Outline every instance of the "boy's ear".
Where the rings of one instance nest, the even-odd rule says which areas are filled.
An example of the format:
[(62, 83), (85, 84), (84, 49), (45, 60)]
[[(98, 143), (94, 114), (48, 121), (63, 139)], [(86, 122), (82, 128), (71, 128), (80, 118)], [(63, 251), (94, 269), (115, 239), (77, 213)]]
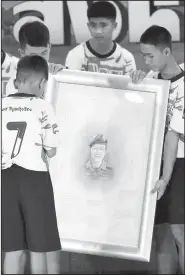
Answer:
[(51, 50), (51, 42), (49, 42), (48, 45), (49, 50)]
[(171, 52), (170, 48), (166, 47), (163, 51), (163, 53), (167, 56), (168, 56), (172, 53)]
[(39, 84), (39, 87), (40, 91), (44, 91), (47, 83), (47, 80), (44, 78), (42, 78)]
[(89, 28), (90, 27), (90, 23), (88, 21), (87, 23), (87, 27)]
[(115, 30), (118, 24), (116, 23), (118, 22), (114, 22), (114, 28)]
[(14, 79), (14, 85), (15, 89), (18, 89), (18, 83), (17, 79)]
[(24, 55), (24, 50), (20, 48), (19, 47), (18, 51), (21, 57), (25, 56)]

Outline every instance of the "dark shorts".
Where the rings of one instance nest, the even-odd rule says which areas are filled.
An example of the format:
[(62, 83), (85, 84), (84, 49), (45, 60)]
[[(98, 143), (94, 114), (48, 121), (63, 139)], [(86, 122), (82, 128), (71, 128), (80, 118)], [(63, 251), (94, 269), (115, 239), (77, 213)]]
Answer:
[(28, 170), (13, 164), (13, 167), (3, 170), (2, 171), (1, 189), (2, 191), (2, 248), (5, 252), (14, 251), (27, 249), (34, 252), (43, 252), (56, 251), (61, 249), (56, 217), (53, 190), (49, 172), (41, 172)]
[(184, 173), (184, 163), (185, 165), (184, 159), (180, 158), (178, 158), (175, 163), (171, 179), (164, 194), (161, 199), (157, 202), (156, 214), (155, 219), (155, 224), (169, 223), (172, 224), (184, 224), (184, 183), (185, 185), (184, 178), (185, 180)]

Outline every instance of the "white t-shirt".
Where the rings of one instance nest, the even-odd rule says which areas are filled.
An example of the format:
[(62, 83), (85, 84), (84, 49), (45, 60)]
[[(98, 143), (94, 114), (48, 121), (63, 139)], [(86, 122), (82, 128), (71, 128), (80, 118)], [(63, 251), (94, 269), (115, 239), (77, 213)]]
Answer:
[(125, 75), (129, 75), (130, 72), (136, 69), (136, 65), (134, 57), (129, 51), (121, 47), (119, 44), (115, 43), (113, 49), (110, 53), (105, 55), (101, 55), (95, 52), (91, 47), (89, 41), (80, 44), (68, 52), (66, 59), (65, 67), (72, 70), (78, 70), (96, 72), (112, 74)]
[(56, 148), (59, 144), (58, 129), (52, 105), (43, 99), (38, 98), (33, 95), (21, 94), (17, 93), (9, 96), (2, 99), (2, 163), (6, 163), (5, 169), (9, 167), (14, 163), (28, 170), (41, 171), (47, 171), (48, 167), (46, 155), (44, 152), (43, 148), (47, 149)]
[[(171, 81), (170, 91), (169, 96), (167, 112), (166, 125), (166, 129), (169, 129), (169, 127), (174, 127), (174, 124), (176, 124), (179, 117), (180, 116), (177, 110), (177, 108), (183, 108), (184, 104), (184, 74), (185, 76), (184, 67), (184, 63), (179, 65), (181, 67), (182, 71), (179, 75), (172, 78)], [(178, 146), (177, 158), (184, 158), (184, 133), (183, 136), (181, 135)], [(162, 78), (159, 72), (156, 72), (150, 71), (147, 75), (146, 77), (151, 77), (157, 79), (162, 79)], [(178, 123), (182, 124), (182, 118)]]

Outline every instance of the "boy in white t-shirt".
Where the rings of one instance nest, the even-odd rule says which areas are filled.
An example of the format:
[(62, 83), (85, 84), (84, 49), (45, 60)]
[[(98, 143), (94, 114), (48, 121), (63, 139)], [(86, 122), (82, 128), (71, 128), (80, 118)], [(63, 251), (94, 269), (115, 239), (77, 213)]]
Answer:
[[(48, 77), (48, 64), (41, 56), (26, 56), (18, 61), (15, 83), (18, 92), (2, 99), (2, 170), (1, 174), (2, 208), (2, 248), (5, 253), (4, 268), (4, 274), (21, 274), (24, 272), (20, 268), (20, 261), (25, 250), (30, 251), (31, 263), (31, 274), (59, 274), (60, 263), (58, 256), (61, 249), (56, 217), (53, 190), (50, 175), (48, 169), (47, 157), (52, 158), (56, 153), (56, 149), (59, 143), (58, 128), (52, 106), (46, 101), (40, 98), (44, 92)], [(53, 257), (53, 262), (49, 265), (46, 253), (52, 253)]]
[[(50, 53), (51, 47), (49, 30), (45, 24), (38, 21), (29, 22), (24, 24), (21, 28), (19, 32), (19, 39), (20, 47), (19, 52), (21, 56), (32, 55), (38, 55), (44, 58), (48, 62), (49, 62)], [(19, 60), (18, 58), (5, 53), (2, 49), (1, 53), (2, 83), (2, 95), (3, 97), (16, 92), (14, 85), (14, 81), (16, 73), (17, 64)], [(49, 68), (49, 80), (50, 78), (50, 74), (56, 74), (65, 67), (59, 64), (48, 63)]]
[[(145, 77), (150, 77), (158, 79), (170, 80), (171, 84), (167, 112), (163, 160), (162, 162), (163, 166), (161, 176), (155, 185), (153, 192), (158, 192), (158, 199), (155, 223), (157, 225), (161, 225), (165, 223), (169, 223), (175, 243), (179, 250), (175, 248), (178, 258), (181, 271), (184, 275), (184, 130), (183, 126), (184, 122), (183, 114), (184, 110), (184, 64), (178, 65), (172, 53), (172, 37), (168, 30), (160, 26), (154, 25), (147, 29), (142, 35), (140, 39), (140, 48), (145, 62), (151, 70), (147, 73), (140, 71), (134, 71), (131, 75), (133, 82), (138, 83)], [(178, 268), (169, 254), (171, 249), (165, 247), (165, 236), (163, 236), (161, 229), (156, 227), (156, 235), (159, 248), (157, 256), (157, 262), (159, 274), (169, 273), (170, 274), (177, 271)]]
[(122, 47), (117, 43), (113, 41), (113, 32), (117, 25), (116, 20), (116, 10), (113, 4), (107, 1), (94, 1), (90, 6), (87, 11), (88, 22), (88, 26), (91, 36), (90, 40), (87, 41), (80, 44), (71, 50), (68, 54), (66, 58), (65, 66), (69, 69), (75, 70), (79, 70), (104, 73), (113, 74), (123, 75), (127, 75), (136, 69), (135, 59), (131, 53), (127, 50)]

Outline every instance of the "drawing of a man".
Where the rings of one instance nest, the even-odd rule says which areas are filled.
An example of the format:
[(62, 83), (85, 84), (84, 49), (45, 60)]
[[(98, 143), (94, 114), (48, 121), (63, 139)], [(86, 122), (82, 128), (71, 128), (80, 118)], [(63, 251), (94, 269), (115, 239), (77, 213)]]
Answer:
[(101, 134), (99, 134), (92, 138), (92, 139), (89, 144), (90, 150), (90, 158), (85, 164), (85, 175), (90, 176), (94, 178), (105, 177), (111, 177), (113, 173), (112, 168), (109, 166), (108, 165), (104, 159), (106, 154), (107, 148), (107, 139)]

